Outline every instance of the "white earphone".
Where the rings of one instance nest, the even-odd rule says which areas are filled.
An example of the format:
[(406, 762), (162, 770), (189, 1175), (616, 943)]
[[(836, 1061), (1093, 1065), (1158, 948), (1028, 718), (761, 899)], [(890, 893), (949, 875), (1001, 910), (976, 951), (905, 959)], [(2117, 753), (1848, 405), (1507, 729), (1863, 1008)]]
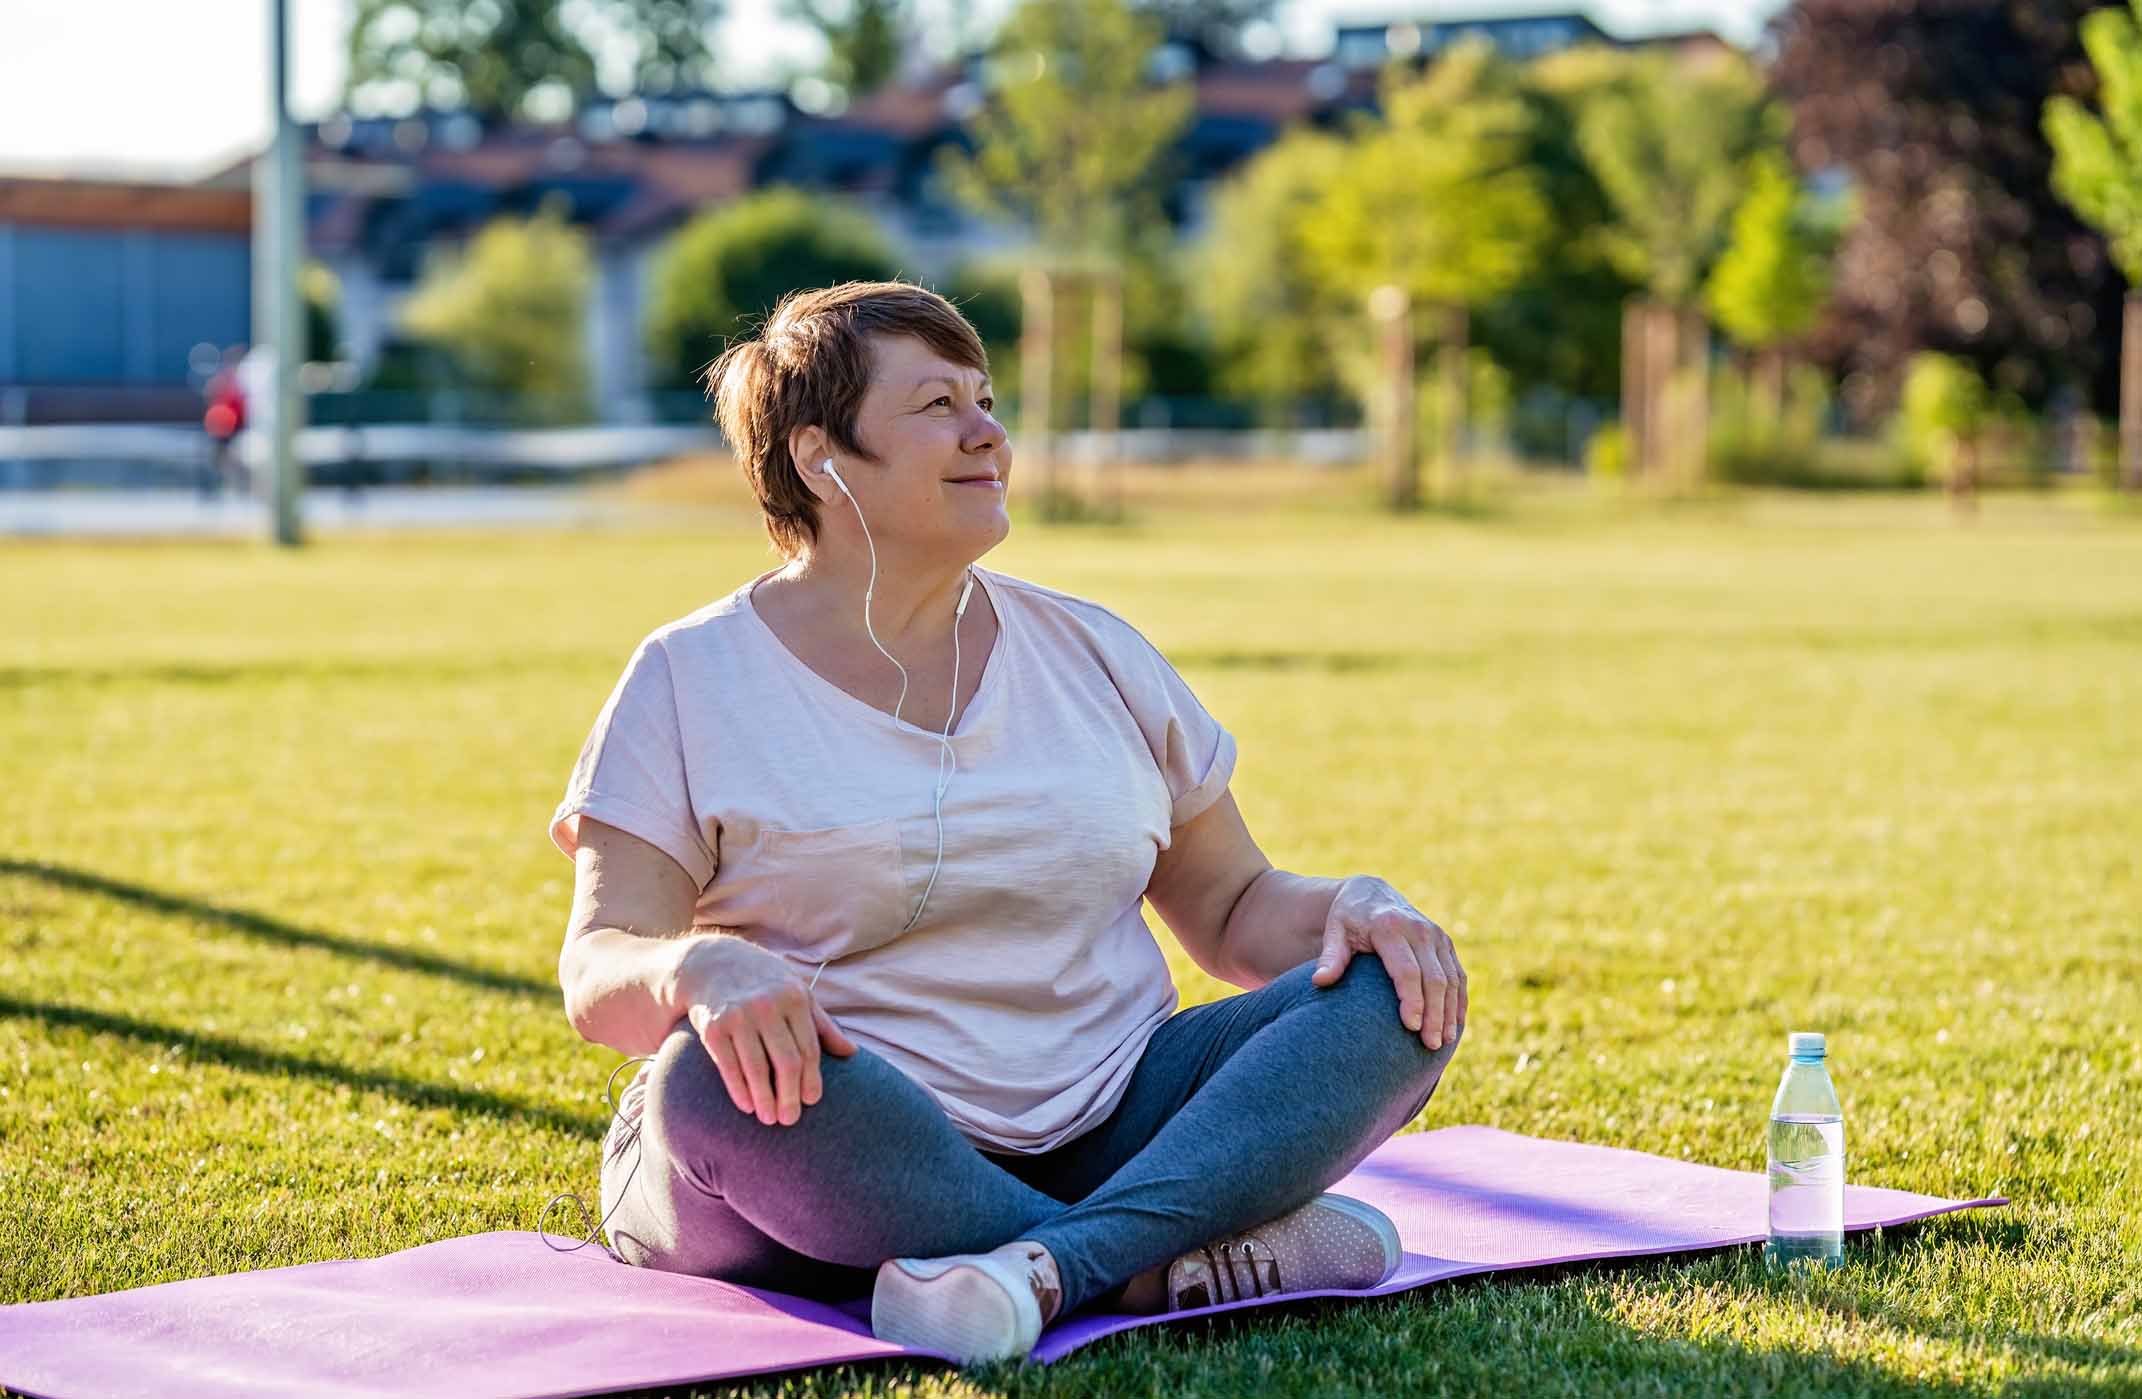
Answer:
[[(949, 743), (949, 731), (958, 697), (960, 636), (958, 628), (976, 580), (970, 568), (956, 604), (953, 634), (955, 652), (952, 693), (945, 728), (940, 735), (939, 773), (934, 796), (938, 843), (936, 860), (921, 900), (901, 932), (911, 929), (920, 918), (942, 863), (943, 849), (942, 798), (950, 777), (944, 765), (949, 758), (956, 773), (957, 757)], [(885, 649), (875, 634), (871, 610), (877, 567), (874, 544), (859, 503), (838, 472), (831, 457), (826, 457), (821, 466), (855, 508), (870, 550), (871, 576), (864, 594), (866, 631), (877, 648), (902, 674), (902, 690), (894, 712), (895, 720), (900, 717), (908, 687), (908, 675), (903, 665)], [(826, 963), (822, 962), (812, 980), (813, 988)]]

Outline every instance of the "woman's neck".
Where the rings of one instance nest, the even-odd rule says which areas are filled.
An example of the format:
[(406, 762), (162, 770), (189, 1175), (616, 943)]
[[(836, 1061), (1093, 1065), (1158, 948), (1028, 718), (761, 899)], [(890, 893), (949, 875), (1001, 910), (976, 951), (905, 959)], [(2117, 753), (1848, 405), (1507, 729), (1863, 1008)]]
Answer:
[(872, 578), (869, 557), (850, 558), (823, 551), (798, 557), (766, 582), (787, 594), (790, 604), (818, 625), (863, 638), (873, 629), (878, 640), (889, 647), (931, 648), (949, 639), (958, 600), (972, 564), (965, 563), (918, 566), (898, 563), (880, 550), (869, 605), (870, 627), (864, 625), (865, 590)]

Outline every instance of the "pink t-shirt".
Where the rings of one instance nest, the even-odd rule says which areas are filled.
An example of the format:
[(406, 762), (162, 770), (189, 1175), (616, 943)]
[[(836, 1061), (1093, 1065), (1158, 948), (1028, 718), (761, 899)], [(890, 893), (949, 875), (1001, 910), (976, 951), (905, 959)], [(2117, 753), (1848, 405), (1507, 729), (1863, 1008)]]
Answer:
[(1150, 1035), (1178, 1004), (1165, 959), (1142, 915), (1142, 895), (1172, 832), (1220, 798), (1234, 769), (1236, 745), (1152, 644), (1106, 606), (976, 566), (1001, 628), (975, 693), (949, 740), (956, 758), (942, 802), (944, 855), (921, 919), (904, 933), (938, 855), (932, 796), (940, 767), (939, 733), (875, 709), (811, 670), (769, 628), (748, 599), (753, 583), (652, 633), (638, 647), (586, 739), (549, 832), (570, 857), (583, 812), (666, 851), (700, 885), (693, 926), (724, 926), (792, 961), (807, 980), (825, 959), (815, 996), (851, 1037), (919, 1081), (968, 1139), (992, 1151), (1042, 1153), (1094, 1126), (1116, 1106)]

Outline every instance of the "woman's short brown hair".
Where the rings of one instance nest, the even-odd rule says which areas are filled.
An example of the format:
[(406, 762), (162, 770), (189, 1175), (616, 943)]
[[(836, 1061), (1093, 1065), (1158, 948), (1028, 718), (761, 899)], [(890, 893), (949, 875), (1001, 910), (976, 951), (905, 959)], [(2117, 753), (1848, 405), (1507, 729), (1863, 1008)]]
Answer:
[(856, 437), (855, 421), (872, 376), (871, 336), (912, 336), (953, 364), (987, 373), (987, 353), (975, 329), (947, 299), (924, 287), (895, 282), (847, 282), (823, 289), (794, 291), (783, 297), (754, 338), (730, 344), (704, 373), (708, 391), (715, 399), (718, 424), (760, 502), (768, 535), (783, 555), (792, 559), (817, 539), (820, 503), (804, 483), (789, 450), (790, 433), (805, 426), (820, 426), (843, 451), (875, 464), (880, 459)]

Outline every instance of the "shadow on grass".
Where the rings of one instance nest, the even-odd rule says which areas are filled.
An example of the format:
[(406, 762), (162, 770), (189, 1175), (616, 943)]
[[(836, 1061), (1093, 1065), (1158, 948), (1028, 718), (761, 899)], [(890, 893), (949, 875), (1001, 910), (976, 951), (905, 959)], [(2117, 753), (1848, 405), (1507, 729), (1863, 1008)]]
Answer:
[(434, 1084), (253, 1045), (232, 1039), (82, 1007), (39, 1003), (0, 994), (0, 1019), (32, 1020), (52, 1029), (71, 1029), (113, 1035), (158, 1048), (176, 1046), (195, 1059), (251, 1073), (310, 1079), (383, 1094), (415, 1106), (524, 1122), (575, 1138), (594, 1139), (602, 1131), (602, 1120), (455, 1085)]
[(369, 942), (299, 926), (261, 914), (167, 893), (146, 886), (68, 867), (0, 857), (0, 874), (37, 880), (59, 889), (104, 896), (159, 914), (196, 918), (226, 930), (287, 946), (315, 948), (487, 989), (548, 999), (561, 995), (557, 984), (464, 964), (433, 954)]

